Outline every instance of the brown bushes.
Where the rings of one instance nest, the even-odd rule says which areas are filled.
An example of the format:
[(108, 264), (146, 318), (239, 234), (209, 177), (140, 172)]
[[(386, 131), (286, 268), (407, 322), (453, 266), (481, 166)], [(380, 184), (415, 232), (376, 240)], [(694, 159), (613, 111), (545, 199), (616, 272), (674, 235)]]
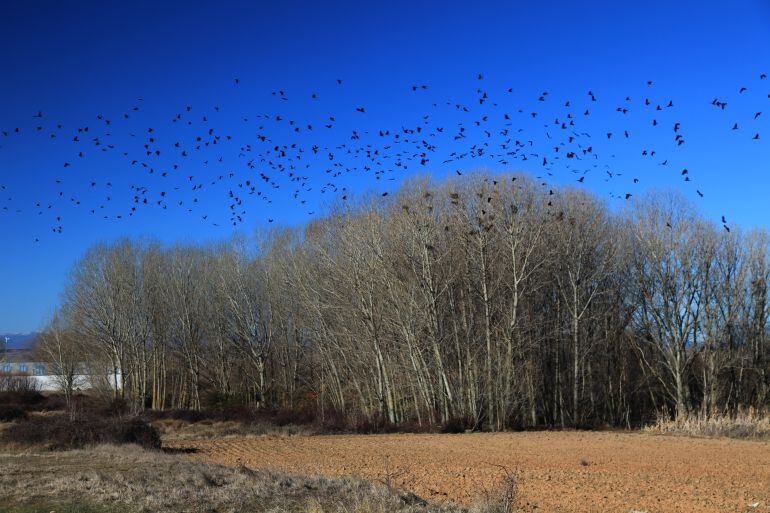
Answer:
[(470, 512), (475, 513), (512, 513), (524, 510), (520, 508), (519, 481), (517, 472), (501, 465), (491, 464), (492, 466), (500, 469), (503, 478), (491, 489), (485, 489), (481, 495), (481, 500), (474, 505)]
[(91, 416), (85, 416), (73, 419), (61, 414), (52, 415), (34, 415), (10, 425), (0, 433), (0, 443), (14, 446), (31, 447), (41, 447), (53, 450), (65, 450), (76, 449), (99, 444), (135, 444), (148, 449), (159, 449), (161, 445), (159, 433), (155, 428), (139, 418), (103, 418)]
[(204, 421), (219, 422), (235, 422), (246, 424), (268, 423), (281, 427), (289, 425), (310, 425), (316, 422), (316, 417), (313, 411), (309, 410), (269, 409), (259, 409), (244, 405), (229, 405), (222, 407), (204, 410), (150, 410), (143, 412), (142, 417), (150, 421), (169, 420), (176, 420), (191, 423), (196, 423)]
[(472, 419), (460, 417), (452, 417), (442, 425), (441, 432), (449, 434), (455, 434), (464, 433), (465, 431), (472, 430), (474, 427)]
[(25, 410), (14, 405), (0, 404), (0, 422), (10, 422), (26, 418), (27, 415)]
[(61, 411), (65, 409), (66, 405), (63, 397), (57, 394), (44, 395), (38, 391), (32, 390), (20, 390), (18, 391), (6, 391), (0, 392), (0, 405), (12, 406), (26, 412), (47, 411)]
[[(462, 432), (469, 428), (468, 419), (457, 419), (444, 425), (408, 423), (394, 424), (382, 415), (364, 416), (349, 416), (334, 410), (327, 410), (322, 418), (313, 407), (307, 406), (295, 409), (260, 409), (247, 405), (221, 403), (207, 410), (147, 410), (138, 415), (129, 430), (123, 428), (130, 422), (124, 418), (130, 415), (128, 405), (123, 401), (109, 401), (95, 396), (80, 394), (73, 397), (69, 409), (60, 394), (42, 394), (36, 391), (0, 392), (0, 421), (24, 423), (7, 432), (0, 442), (26, 446), (42, 446), (54, 449), (65, 449), (100, 443), (133, 443), (132, 432), (146, 425), (154, 432), (185, 439), (208, 438), (219, 436), (240, 436), (353, 433), (364, 434), (377, 434), (405, 432)], [(157, 446), (153, 434), (136, 441), (142, 445), (150, 447)], [(78, 418), (74, 423), (67, 418)]]
[(30, 376), (9, 374), (0, 374), (0, 393), (11, 392), (19, 392), (36, 391), (38, 387), (37, 383)]
[(15, 406), (20, 407), (25, 410), (38, 409), (45, 401), (45, 396), (38, 391), (28, 390), (24, 390), (22, 391), (4, 391), (0, 392), (0, 404), (11, 404)]

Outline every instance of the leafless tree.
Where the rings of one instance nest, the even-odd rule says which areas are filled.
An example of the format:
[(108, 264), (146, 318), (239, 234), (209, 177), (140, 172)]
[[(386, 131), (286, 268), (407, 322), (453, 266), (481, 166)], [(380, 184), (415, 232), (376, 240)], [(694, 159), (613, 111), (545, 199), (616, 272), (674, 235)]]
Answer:
[(65, 293), (60, 322), (78, 341), (83, 360), (105, 362), (114, 378), (114, 395), (137, 408), (205, 408), (225, 401), (240, 401), (258, 408), (314, 409), (322, 419), (339, 414), (353, 422), (415, 423), (494, 430), (545, 425), (633, 425), (649, 420), (662, 410), (680, 413), (768, 406), (770, 386), (767, 287), (770, 270), (767, 234), (717, 230), (674, 193), (651, 193), (617, 212), (586, 192), (543, 185), (526, 176), (479, 174), (440, 181), (418, 176), (387, 197), (368, 195), (338, 199), (324, 216), (301, 228), (271, 231), (210, 246), (163, 246), (139, 240), (96, 246), (77, 264)]

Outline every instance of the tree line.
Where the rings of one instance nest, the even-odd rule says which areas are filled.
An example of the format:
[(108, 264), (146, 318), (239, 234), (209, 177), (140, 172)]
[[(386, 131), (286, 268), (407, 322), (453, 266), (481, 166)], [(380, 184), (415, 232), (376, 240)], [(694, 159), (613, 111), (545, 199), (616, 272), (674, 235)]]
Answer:
[(651, 192), (616, 212), (587, 191), (543, 186), (527, 176), (474, 174), (438, 182), (426, 177), (412, 179), (391, 195), (338, 199), (324, 216), (298, 229), (284, 229), (219, 244), (165, 246), (151, 241), (126, 239), (93, 247), (73, 269), (57, 313), (39, 344), (65, 377), (86, 363), (112, 376), (112, 393), (135, 409), (202, 409), (213, 401), (229, 401), (267, 409), (311, 409), (317, 414), (434, 425), (460, 420), (471, 428), (495, 430), (544, 426), (635, 426), (662, 414), (713, 413), (770, 406), (770, 343), (768, 336), (770, 255), (767, 232), (728, 230), (707, 221), (675, 192)]

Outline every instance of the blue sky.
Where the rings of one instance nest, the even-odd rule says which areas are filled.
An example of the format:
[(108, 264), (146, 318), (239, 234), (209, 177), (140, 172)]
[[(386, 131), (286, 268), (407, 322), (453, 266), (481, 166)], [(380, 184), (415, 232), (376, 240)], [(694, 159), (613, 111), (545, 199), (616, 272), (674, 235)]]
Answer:
[[(271, 218), (277, 224), (298, 225), (317, 215), (332, 198), (323, 158), (307, 159), (308, 188), (295, 199), (291, 180), (260, 163), (250, 170), (239, 149), (244, 143), (259, 146), (257, 134), (310, 147), (350, 143), (350, 132), (418, 126), (428, 114), (431, 127), (446, 126), (439, 150), (424, 167), (416, 164), (381, 177), (359, 169), (333, 179), (339, 191), (393, 190), (402, 179), (419, 172), (441, 176), (482, 166), (492, 171), (524, 171), (543, 175), (540, 161), (478, 159), (442, 164), (441, 156), (485, 138), (472, 122), (483, 115), (511, 114), (510, 129), (546, 148), (559, 129), (542, 125), (564, 115), (567, 99), (576, 113), (589, 107), (591, 118), (581, 118), (581, 129), (593, 134), (591, 144), (602, 156), (581, 185), (564, 163), (551, 167), (548, 181), (584, 187), (620, 206), (610, 195), (637, 194), (648, 188), (677, 188), (715, 222), (724, 214), (733, 226), (748, 228), (770, 224), (766, 195), (770, 179), (770, 79), (759, 80), (760, 73), (770, 73), (770, 2), (756, 0), (710, 1), (577, 2), (546, 0), (535, 2), (390, 2), (367, 5), (359, 2), (224, 2), (4, 2), (0, 8), (0, 130), (12, 132), (0, 144), (0, 220), (0, 333), (39, 329), (55, 307), (70, 268), (91, 244), (124, 236), (148, 236), (164, 242), (217, 240), (263, 228)], [(247, 213), (239, 227), (228, 226), (228, 192), (247, 179), (259, 184), (258, 172), (264, 171), (280, 188), (260, 187), (271, 203), (252, 195), (243, 200)], [(199, 134), (203, 115), (234, 142), (204, 149), (183, 162), (164, 148)], [(165, 153), (153, 161), (158, 172), (151, 175), (119, 153), (138, 154), (151, 126)], [(153, 200), (166, 191), (168, 208), (148, 206), (129, 218), (115, 219), (131, 207), (131, 184), (147, 187)], [(255, 118), (262, 113), (315, 126), (296, 136), (285, 123)], [(468, 126), (468, 139), (456, 144), (451, 138), (459, 121)], [(687, 144), (673, 145), (674, 122), (679, 122)], [(345, 168), (359, 165), (341, 149), (335, 157)], [(169, 121), (179, 113), (197, 124), (191, 127)], [(478, 88), (489, 92), (489, 101), (481, 107), (476, 100)], [(230, 170), (236, 177), (210, 185), (212, 179)], [(158, 174), (176, 162), (181, 166), (163, 180)], [(473, 107), (468, 114), (444, 103), (449, 101)], [(729, 104), (724, 111), (709, 104), (715, 97)], [(76, 128), (87, 127), (78, 144), (72, 141)], [(335, 116), (334, 130), (322, 130), (329, 115)], [(685, 184), (680, 173), (686, 167), (693, 181)], [(104, 144), (97, 148), (87, 140), (98, 135)], [(657, 150), (656, 157), (639, 155), (646, 148)], [(98, 150), (108, 143), (119, 149), (105, 153)], [(51, 227), (62, 224), (63, 234), (51, 234)], [(618, 137), (626, 129), (633, 135), (627, 141)], [(424, 84), (429, 88), (413, 92), (410, 86)], [(200, 182), (205, 188), (192, 192), (190, 185)], [(642, 107), (643, 98), (651, 98), (652, 107)], [(626, 105), (629, 114), (618, 113), (616, 107)], [(606, 171), (622, 175), (606, 181)], [(288, 100), (270, 94), (281, 89)], [(377, 138), (364, 135), (362, 144)]]

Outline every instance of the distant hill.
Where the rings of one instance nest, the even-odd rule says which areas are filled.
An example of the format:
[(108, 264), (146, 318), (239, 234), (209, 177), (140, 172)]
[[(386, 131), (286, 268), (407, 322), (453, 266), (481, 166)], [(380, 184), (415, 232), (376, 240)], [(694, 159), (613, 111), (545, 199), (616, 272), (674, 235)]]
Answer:
[(29, 348), (38, 334), (35, 332), (23, 334), (19, 333), (8, 333), (6, 334), (0, 333), (0, 349), (4, 348), (5, 338), (6, 336), (8, 339), (8, 349), (25, 349)]

